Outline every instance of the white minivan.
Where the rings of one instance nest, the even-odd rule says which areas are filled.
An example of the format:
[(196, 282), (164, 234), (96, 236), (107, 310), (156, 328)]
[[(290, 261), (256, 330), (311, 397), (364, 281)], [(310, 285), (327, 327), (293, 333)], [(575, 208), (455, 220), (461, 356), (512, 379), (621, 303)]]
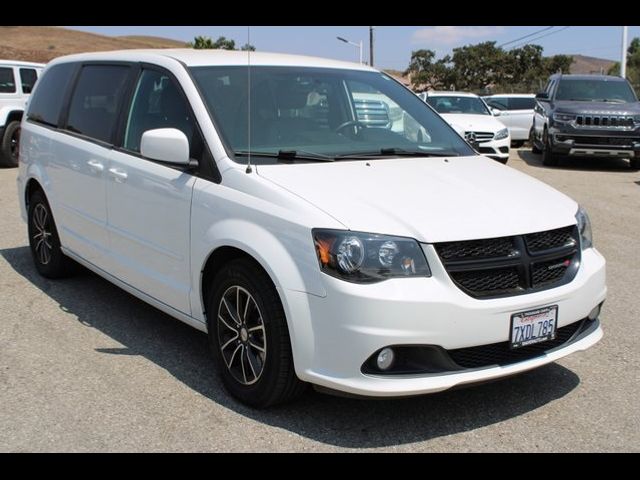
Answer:
[[(208, 334), (221, 379), (232, 395), (251, 406), (264, 407), (295, 398), (308, 383), (324, 390), (379, 397), (418, 395), (489, 380), (532, 369), (593, 345), (603, 336), (598, 315), (606, 294), (605, 260), (593, 246), (588, 215), (576, 202), (543, 183), (476, 153), (438, 114), (390, 76), (363, 65), (308, 57), (261, 53), (246, 52), (181, 49), (93, 53), (62, 57), (50, 62), (37, 85), (22, 126), (18, 187), (20, 204), (36, 268), (46, 278), (68, 275), (76, 261), (164, 312)], [(366, 109), (389, 111), (390, 121), (372, 121)], [(362, 97), (379, 103), (357, 106)]]

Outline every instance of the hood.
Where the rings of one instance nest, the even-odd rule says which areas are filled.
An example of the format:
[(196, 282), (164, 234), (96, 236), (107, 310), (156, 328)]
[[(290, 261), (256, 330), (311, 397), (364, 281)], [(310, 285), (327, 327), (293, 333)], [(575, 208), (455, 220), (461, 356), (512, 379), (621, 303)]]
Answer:
[(493, 116), (489, 115), (465, 114), (442, 114), (441, 116), (451, 125), (457, 130), (472, 131), (477, 131), (496, 132), (506, 127), (505, 125)]
[(497, 237), (542, 231), (573, 224), (578, 206), (573, 200), (543, 183), (516, 170), (481, 156), (472, 157), (375, 159), (368, 161), (346, 161), (283, 165), (261, 165), (256, 168), (259, 175), (310, 202), (351, 230), (410, 237), (427, 243)]
[(583, 114), (596, 114), (636, 115), (640, 114), (640, 102), (626, 103), (599, 102), (581, 101), (556, 101), (553, 106), (556, 112), (560, 113)]

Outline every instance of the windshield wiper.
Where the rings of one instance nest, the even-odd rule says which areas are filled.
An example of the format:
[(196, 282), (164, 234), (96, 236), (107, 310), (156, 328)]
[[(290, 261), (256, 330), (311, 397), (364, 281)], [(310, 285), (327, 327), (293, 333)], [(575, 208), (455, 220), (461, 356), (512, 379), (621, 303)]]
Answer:
[(626, 101), (619, 99), (611, 99), (603, 98), (605, 99), (593, 100), (596, 101), (612, 103), (627, 103)]
[(234, 155), (239, 156), (252, 156), (274, 158), (282, 160), (291, 160), (314, 161), (327, 161), (331, 162), (335, 159), (332, 157), (327, 155), (301, 150), (280, 150), (277, 152), (250, 151), (242, 150), (240, 151), (234, 151)]
[(390, 147), (386, 148), (382, 148), (376, 151), (352, 153), (352, 154), (337, 155), (335, 159), (346, 159), (369, 158), (394, 156), (411, 157), (441, 157), (458, 156), (458, 154), (454, 152), (439, 151), (435, 152), (433, 151), (411, 150), (395, 147)]

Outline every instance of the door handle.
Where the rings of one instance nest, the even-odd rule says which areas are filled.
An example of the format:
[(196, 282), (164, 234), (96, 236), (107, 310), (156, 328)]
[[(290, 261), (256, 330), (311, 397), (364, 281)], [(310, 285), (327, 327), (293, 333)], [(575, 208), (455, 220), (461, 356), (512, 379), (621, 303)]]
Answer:
[(104, 170), (104, 166), (101, 162), (92, 159), (87, 162), (88, 165), (90, 170), (95, 173), (102, 173)]
[(128, 176), (128, 174), (124, 171), (120, 169), (116, 168), (111, 168), (110, 167), (109, 172), (116, 182), (121, 183), (125, 182)]

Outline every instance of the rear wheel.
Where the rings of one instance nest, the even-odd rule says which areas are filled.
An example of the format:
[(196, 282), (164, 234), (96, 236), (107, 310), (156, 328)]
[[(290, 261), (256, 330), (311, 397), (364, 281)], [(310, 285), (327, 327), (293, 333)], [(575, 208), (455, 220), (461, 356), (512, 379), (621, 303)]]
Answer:
[(637, 157), (632, 157), (629, 159), (630, 163), (630, 168), (633, 170), (640, 170), (640, 157), (635, 156)]
[(306, 385), (298, 379), (295, 373), (287, 322), (277, 291), (267, 274), (250, 259), (238, 259), (227, 264), (215, 277), (207, 305), (209, 341), (216, 361), (218, 372), (227, 390), (240, 401), (253, 407), (262, 408), (292, 400), (302, 393)]
[(548, 166), (558, 166), (558, 156), (554, 155), (552, 149), (549, 136), (546, 128), (543, 133), (543, 146), (544, 148), (542, 152), (542, 161), (543, 165)]
[(42, 191), (38, 190), (31, 195), (28, 214), (28, 233), (31, 252), (37, 270), (43, 277), (54, 279), (68, 276), (74, 272), (75, 263), (62, 252), (56, 225), (47, 200)]
[(0, 152), (0, 166), (7, 167), (16, 167), (18, 164), (18, 156), (19, 148), (20, 130), (21, 130), (19, 121), (12, 121), (6, 126), (3, 137), (1, 141)]
[(516, 140), (518, 141), (513, 141), (511, 142), (511, 146), (514, 148), (519, 148), (523, 146), (525, 142), (522, 140)]

